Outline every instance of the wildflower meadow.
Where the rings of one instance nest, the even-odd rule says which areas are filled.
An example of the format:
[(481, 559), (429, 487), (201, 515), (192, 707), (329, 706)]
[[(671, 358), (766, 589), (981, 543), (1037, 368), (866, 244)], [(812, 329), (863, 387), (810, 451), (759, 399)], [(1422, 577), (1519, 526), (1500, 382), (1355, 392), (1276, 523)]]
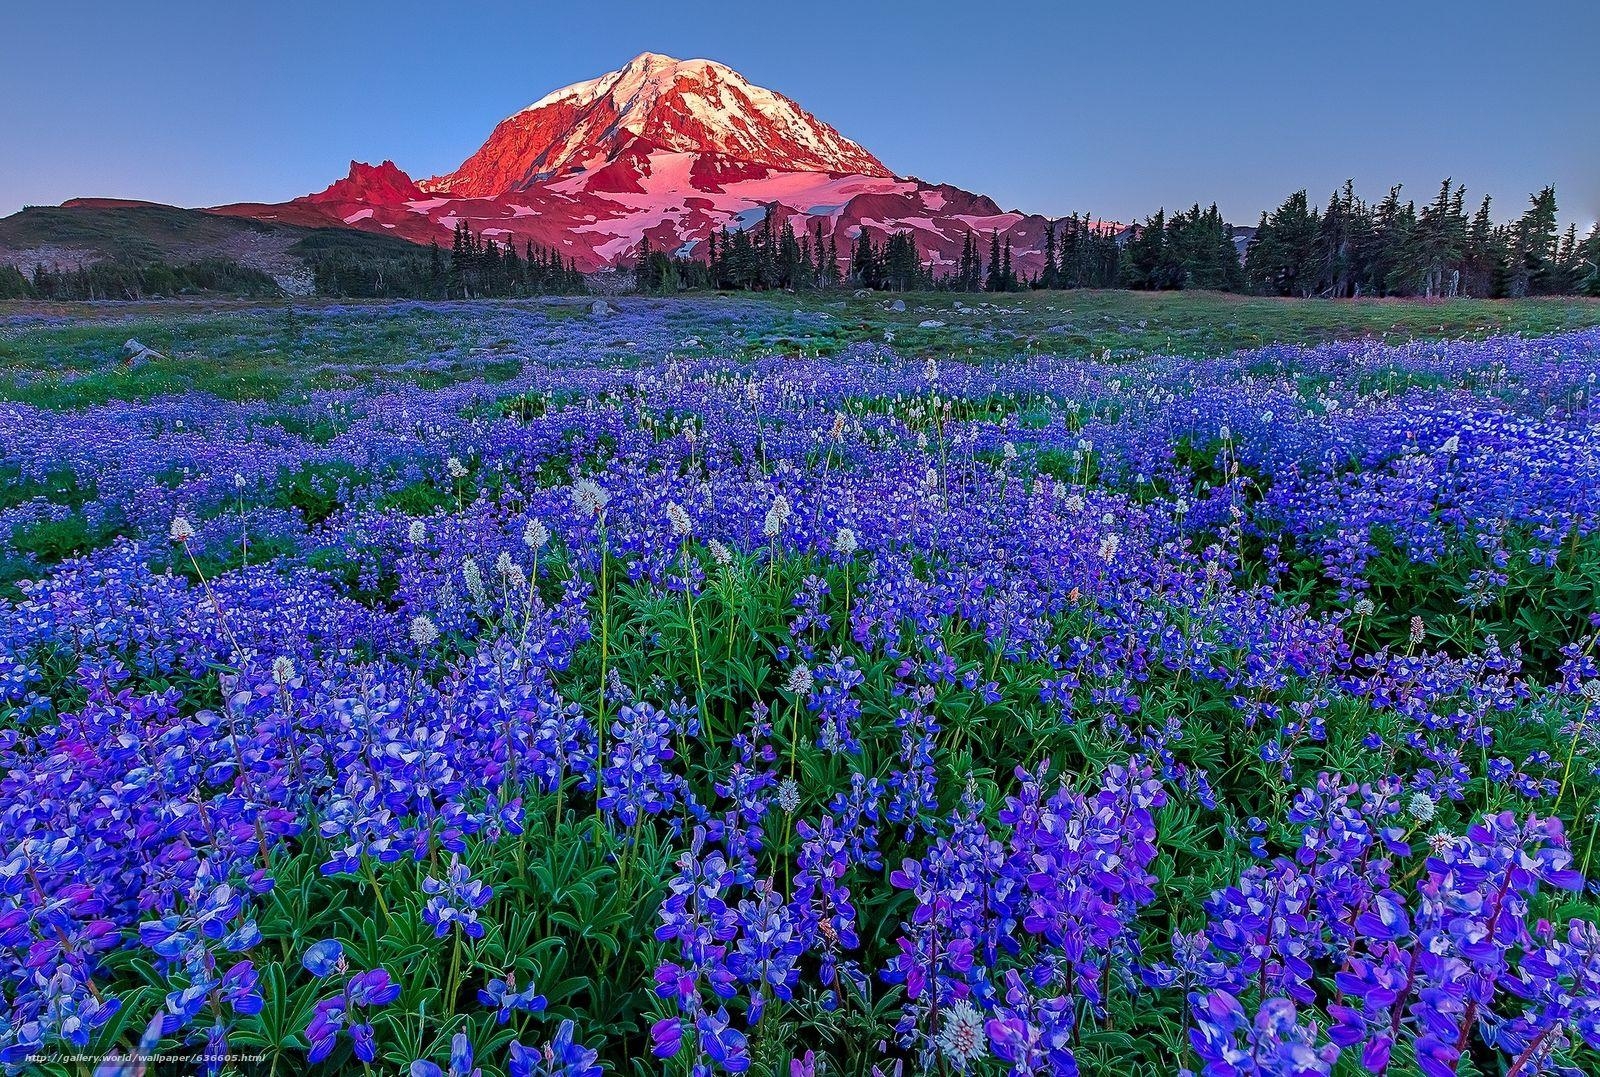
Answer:
[[(124, 324), (83, 330), (64, 315), (0, 315), (0, 348), (71, 358), (72, 377), (8, 371), (0, 440), (0, 1063), (8, 1074), (404, 1074), (416, 1077), (1095, 1075), (1532, 1077), (1600, 1073), (1600, 656), (1600, 330), (1401, 341), (1366, 338), (1209, 350), (1027, 347), (913, 312), (924, 334), (793, 343), (804, 312), (774, 329), (758, 300), (585, 303), (233, 309), (183, 324), (161, 350), (196, 363), (197, 386), (164, 380), (177, 367), (116, 365)], [(271, 376), (260, 392), (231, 377), (254, 357)]]

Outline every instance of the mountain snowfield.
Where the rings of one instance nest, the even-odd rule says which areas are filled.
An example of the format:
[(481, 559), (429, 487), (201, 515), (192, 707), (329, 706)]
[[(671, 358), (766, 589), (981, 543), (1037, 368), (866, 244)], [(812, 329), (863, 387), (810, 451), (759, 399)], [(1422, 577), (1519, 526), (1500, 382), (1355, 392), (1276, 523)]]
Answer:
[(456, 196), (491, 197), (577, 172), (602, 168), (638, 138), (663, 151), (710, 153), (780, 169), (890, 176), (889, 170), (871, 154), (782, 95), (756, 86), (722, 64), (702, 59), (682, 61), (647, 52), (613, 73), (557, 90), (499, 124), (483, 147), (451, 174), (423, 182), (423, 189)]
[(588, 272), (631, 263), (645, 237), (656, 248), (693, 256), (713, 231), (754, 227), (770, 215), (774, 223), (834, 238), (842, 260), (864, 228), (879, 241), (891, 231), (912, 231), (924, 261), (941, 270), (955, 265), (969, 231), (986, 244), (992, 231), (1011, 243), (1014, 265), (1024, 275), (1040, 269), (1047, 218), (1002, 210), (990, 199), (952, 186), (896, 176), (870, 152), (780, 93), (755, 85), (721, 63), (644, 53), (616, 71), (554, 91), (498, 124), (483, 146), (452, 172), (417, 182), (388, 160), (376, 166), (352, 161), (348, 175), (322, 191), (281, 204), (234, 204), (213, 212), (312, 226), (340, 225), (448, 246), (458, 222), (500, 242), (553, 248)]

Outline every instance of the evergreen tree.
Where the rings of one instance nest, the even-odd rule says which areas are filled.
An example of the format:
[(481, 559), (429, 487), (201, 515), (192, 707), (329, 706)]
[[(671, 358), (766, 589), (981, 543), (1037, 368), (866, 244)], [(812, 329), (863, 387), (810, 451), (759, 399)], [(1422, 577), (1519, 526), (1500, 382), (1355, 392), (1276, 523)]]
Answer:
[(1581, 296), (1600, 296), (1600, 224), (1596, 224), (1589, 231), (1589, 236), (1578, 249), (1578, 267), (1576, 289)]
[(659, 284), (659, 278), (654, 260), (647, 232), (641, 238), (635, 261), (635, 289), (647, 293), (657, 291)]
[(1291, 195), (1271, 216), (1264, 213), (1246, 256), (1245, 272), (1253, 287), (1268, 294), (1308, 297), (1316, 293), (1320, 278), (1317, 255), (1320, 221), (1318, 212), (1309, 206), (1306, 190)]
[(464, 222), (457, 222), (453, 234), (449, 273), (450, 284), (449, 288), (451, 295), (458, 295), (464, 298), (468, 297), (468, 264), (469, 256), (466, 243), (467, 229)]
[(796, 286), (809, 289), (817, 287), (816, 272), (816, 265), (812, 249), (811, 237), (809, 233), (802, 231), (800, 235), (800, 252), (799, 279)]
[(499, 294), (500, 289), (499, 270), (500, 266), (498, 246), (493, 238), (486, 238), (477, 253), (478, 271), (478, 287), (480, 295), (493, 296)]
[(958, 268), (953, 286), (958, 290), (968, 292), (977, 291), (980, 281), (981, 273), (977, 242), (972, 232), (967, 230), (964, 237), (963, 248), (958, 263)]
[(0, 299), (26, 299), (35, 298), (36, 293), (32, 284), (18, 268), (8, 265), (0, 265)]
[(1136, 226), (1123, 251), (1122, 270), (1122, 282), (1126, 288), (1155, 290), (1162, 287), (1162, 273), (1166, 258), (1166, 222), (1164, 209), (1147, 218), (1142, 226)]
[(510, 294), (518, 295), (525, 294), (526, 282), (525, 268), (517, 253), (514, 242), (508, 238), (502, 254), (502, 274)]
[(907, 231), (893, 233), (888, 238), (883, 256), (885, 287), (901, 291), (915, 290), (927, 284), (913, 234)]
[(1495, 227), (1491, 215), (1491, 198), (1486, 194), (1468, 226), (1463, 264), (1463, 294), (1487, 298), (1496, 294), (1496, 280), (1503, 280), (1506, 257), (1503, 232)]
[(719, 290), (722, 286), (721, 266), (718, 249), (718, 232), (714, 230), (708, 233), (706, 241), (707, 259), (707, 273), (711, 288)]
[(852, 255), (850, 273), (851, 280), (854, 285), (861, 288), (880, 289), (883, 285), (882, 255), (875, 246), (867, 229), (863, 227), (859, 232)]
[(1408, 238), (1409, 242), (1398, 260), (1399, 281), (1394, 290), (1402, 294), (1420, 294), (1431, 297), (1459, 291), (1460, 270), (1466, 247), (1468, 223), (1462, 210), (1465, 188), (1452, 192), (1451, 180), (1445, 179), (1433, 203), (1424, 208)]
[(447, 278), (441, 251), (436, 240), (430, 240), (428, 287), (428, 294), (434, 298), (444, 298), (447, 285)]
[(1560, 282), (1557, 261), (1557, 209), (1554, 187), (1547, 187), (1530, 197), (1530, 206), (1514, 227), (1510, 263), (1509, 294), (1513, 297), (1548, 294), (1556, 289)]
[(1363, 259), (1365, 293), (1376, 295), (1390, 295), (1402, 276), (1402, 256), (1410, 241), (1411, 232), (1415, 225), (1415, 210), (1409, 202), (1402, 204), (1399, 197), (1400, 186), (1395, 184), (1374, 211), (1370, 249), (1367, 258)]
[(785, 289), (793, 289), (799, 287), (802, 279), (802, 252), (792, 225), (786, 221), (783, 225), (779, 235), (776, 256), (776, 286)]
[(1365, 207), (1355, 195), (1352, 181), (1347, 180), (1342, 190), (1333, 192), (1319, 222), (1317, 241), (1317, 270), (1319, 277), (1319, 292), (1338, 298), (1351, 296), (1357, 291), (1357, 268), (1364, 230), (1359, 222), (1365, 217)]
[(1600, 298), (1600, 224), (1596, 224), (1579, 250), (1578, 255), (1579, 260), (1577, 289), (1580, 294)]
[(1045, 259), (1039, 280), (1040, 287), (1044, 289), (1054, 289), (1058, 287), (1058, 279), (1059, 273), (1056, 252), (1056, 224), (1052, 221), (1047, 223), (1046, 228), (1044, 249)]

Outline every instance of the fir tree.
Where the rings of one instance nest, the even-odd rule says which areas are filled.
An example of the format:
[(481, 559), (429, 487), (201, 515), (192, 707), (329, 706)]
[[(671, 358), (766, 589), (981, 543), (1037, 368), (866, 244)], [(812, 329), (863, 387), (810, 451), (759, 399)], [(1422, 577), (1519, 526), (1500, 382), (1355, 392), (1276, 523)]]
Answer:
[(1045, 259), (1039, 280), (1040, 287), (1044, 289), (1055, 289), (1058, 285), (1058, 279), (1059, 273), (1056, 252), (1056, 224), (1052, 221), (1047, 223), (1045, 237)]
[(430, 240), (428, 287), (429, 295), (435, 298), (443, 298), (447, 284), (446, 273), (441, 251), (436, 240)]

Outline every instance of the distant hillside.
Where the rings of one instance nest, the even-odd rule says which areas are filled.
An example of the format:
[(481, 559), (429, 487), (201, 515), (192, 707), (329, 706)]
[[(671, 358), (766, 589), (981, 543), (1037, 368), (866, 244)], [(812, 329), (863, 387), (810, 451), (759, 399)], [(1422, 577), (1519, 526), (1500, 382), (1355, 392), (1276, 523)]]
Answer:
[[(111, 298), (119, 288), (139, 290), (141, 279), (177, 280), (188, 290), (258, 295), (273, 288), (287, 295), (385, 295), (418, 294), (407, 286), (427, 274), (428, 251), (402, 239), (334, 227), (316, 228), (230, 216), (151, 203), (106, 199), (75, 199), (56, 207), (29, 207), (0, 221), (0, 267), (13, 267), (31, 282), (40, 266), (52, 277), (64, 280), (91, 274), (110, 284)], [(184, 267), (205, 266), (206, 273), (183, 273)]]

